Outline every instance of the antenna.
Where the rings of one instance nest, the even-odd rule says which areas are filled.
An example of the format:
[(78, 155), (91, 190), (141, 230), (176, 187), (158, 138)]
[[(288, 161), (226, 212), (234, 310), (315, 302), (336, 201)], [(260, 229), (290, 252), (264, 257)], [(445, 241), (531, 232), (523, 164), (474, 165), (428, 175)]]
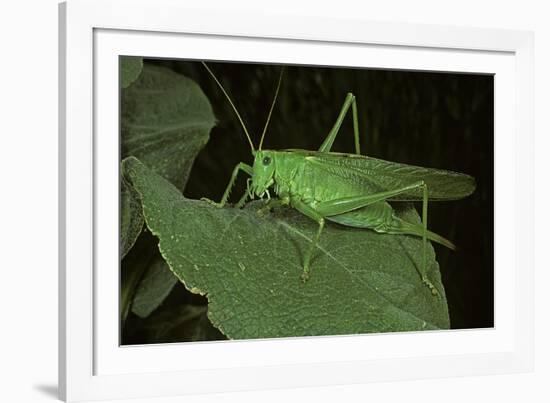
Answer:
[(249, 143), (253, 154), (256, 153), (252, 142), (251, 137), (245, 125), (243, 120), (240, 115), (231, 99), (220, 82), (205, 62), (201, 60), (201, 62), (218, 85), (229, 102), (232, 108), (236, 114), (241, 125), (245, 133)]
[(268, 125), (270, 121), (273, 110), (277, 99), (281, 83), (284, 70), (284, 65), (281, 69), (277, 86), (274, 98), (272, 102), (270, 110), (263, 130), (258, 150), (262, 149), (263, 142), (267, 129)]

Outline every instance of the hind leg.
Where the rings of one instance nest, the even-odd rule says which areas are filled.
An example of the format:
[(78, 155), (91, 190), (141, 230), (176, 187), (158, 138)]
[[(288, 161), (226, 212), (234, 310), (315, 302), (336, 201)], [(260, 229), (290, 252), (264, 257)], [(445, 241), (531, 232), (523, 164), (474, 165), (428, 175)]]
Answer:
[[(428, 212), (428, 188), (424, 181), (420, 181), (402, 188), (374, 194), (342, 198), (320, 203), (316, 207), (316, 212), (323, 217), (334, 217), (383, 201), (418, 188), (422, 188), (423, 192), (422, 205), (422, 228), (421, 235), (423, 244), (422, 248), (422, 269), (418, 270), (420, 276), (422, 281), (431, 291), (433, 295), (439, 295), (437, 290), (427, 277), (427, 240), (428, 232), (427, 228)], [(397, 228), (393, 233), (401, 233), (406, 234), (411, 232), (404, 231), (400, 232)], [(386, 232), (381, 228), (371, 228), (381, 232)]]
[(351, 93), (348, 93), (345, 100), (338, 117), (333, 127), (320, 147), (318, 151), (323, 152), (329, 152), (338, 133), (346, 114), (351, 106), (352, 110), (355, 145), (356, 154), (360, 154), (359, 132), (358, 121), (358, 115), (355, 96)]

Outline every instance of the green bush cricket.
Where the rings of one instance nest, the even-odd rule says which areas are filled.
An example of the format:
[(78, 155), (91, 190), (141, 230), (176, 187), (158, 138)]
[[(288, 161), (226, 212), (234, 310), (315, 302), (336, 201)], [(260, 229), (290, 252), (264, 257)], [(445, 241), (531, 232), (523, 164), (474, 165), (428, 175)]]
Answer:
[[(268, 197), (268, 205), (278, 204), (290, 206), (318, 223), (318, 230), (304, 256), (302, 278), (305, 283), (309, 277), (312, 256), (318, 245), (326, 220), (351, 227), (368, 229), (387, 234), (405, 234), (421, 237), (423, 242), (422, 269), (417, 268), (423, 283), (427, 285), (435, 296), (438, 292), (427, 277), (426, 256), (427, 241), (431, 240), (454, 250), (454, 243), (427, 229), (428, 213), (428, 200), (439, 201), (459, 200), (475, 192), (475, 178), (465, 174), (445, 170), (428, 168), (392, 162), (361, 155), (360, 150), (358, 116), (355, 95), (348, 93), (334, 125), (317, 151), (296, 149), (274, 150), (262, 150), (263, 142), (281, 85), (283, 70), (280, 75), (275, 94), (262, 134), (257, 151), (244, 122), (231, 99), (210, 68), (202, 62), (228, 100), (242, 127), (250, 145), (254, 161), (252, 166), (240, 162), (234, 169), (228, 185), (219, 203), (213, 203), (222, 208), (226, 203), (240, 170), (250, 175), (246, 191), (237, 204), (241, 208), (247, 199)], [(355, 147), (355, 154), (331, 152), (331, 148), (346, 115), (351, 107), (352, 112)], [(422, 201), (422, 222), (418, 224), (405, 221), (397, 216), (388, 201)], [(270, 187), (279, 198), (271, 200)]]

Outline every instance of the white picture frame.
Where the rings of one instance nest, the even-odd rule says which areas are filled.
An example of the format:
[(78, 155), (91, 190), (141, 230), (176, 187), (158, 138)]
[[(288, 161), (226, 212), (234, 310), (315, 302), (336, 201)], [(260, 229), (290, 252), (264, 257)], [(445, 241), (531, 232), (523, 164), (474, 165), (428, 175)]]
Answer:
[[(194, 9), (170, 0), (72, 0), (60, 5), (60, 256), (59, 389), (62, 398), (68, 401), (178, 395), (282, 387), (325, 385), (497, 373), (525, 372), (533, 369), (533, 208), (533, 169), (533, 35), (528, 32), (373, 22), (358, 20), (328, 20), (305, 16), (237, 15)], [(122, 348), (118, 344), (118, 232), (106, 230), (118, 226), (118, 136), (96, 136), (117, 129), (118, 98), (110, 96), (118, 85), (118, 55), (143, 55), (161, 57), (288, 62), (297, 58), (312, 64), (327, 64), (327, 53), (344, 58), (344, 65), (367, 66), (358, 54), (376, 56), (376, 67), (447, 71), (486, 72), (495, 74), (495, 309), (495, 328), (478, 330), (209, 343)], [(182, 54), (181, 40), (188, 45)]]

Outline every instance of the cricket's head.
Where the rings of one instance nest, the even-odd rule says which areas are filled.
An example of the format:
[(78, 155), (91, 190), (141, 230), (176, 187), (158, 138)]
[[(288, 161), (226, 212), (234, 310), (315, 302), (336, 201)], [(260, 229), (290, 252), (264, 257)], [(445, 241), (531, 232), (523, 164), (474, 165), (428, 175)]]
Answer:
[(272, 151), (265, 150), (255, 151), (255, 156), (253, 166), (253, 173), (252, 177), (251, 190), (257, 197), (262, 198), (266, 192), (269, 196), (268, 188), (274, 183), (275, 163), (275, 159)]

